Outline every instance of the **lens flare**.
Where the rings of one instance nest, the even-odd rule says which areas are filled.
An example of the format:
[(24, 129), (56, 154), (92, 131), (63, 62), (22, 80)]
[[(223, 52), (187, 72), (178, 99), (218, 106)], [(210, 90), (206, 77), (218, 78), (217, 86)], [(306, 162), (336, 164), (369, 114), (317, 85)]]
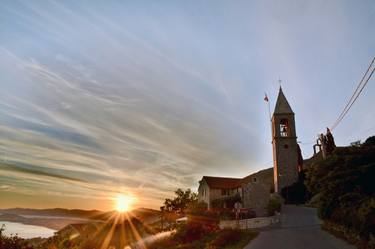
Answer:
[(120, 195), (116, 197), (115, 205), (115, 209), (119, 212), (125, 212), (130, 211), (131, 207), (131, 203), (132, 204), (134, 200), (135, 199), (130, 196), (124, 195)]

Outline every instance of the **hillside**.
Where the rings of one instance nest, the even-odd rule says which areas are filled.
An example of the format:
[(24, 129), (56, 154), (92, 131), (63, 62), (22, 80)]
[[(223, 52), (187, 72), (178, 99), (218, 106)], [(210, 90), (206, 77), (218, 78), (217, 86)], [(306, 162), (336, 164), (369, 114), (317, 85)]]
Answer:
[(37, 245), (33, 244), (35, 249), (43, 249), (47, 248), (62, 249), (70, 249), (74, 248), (85, 249), (91, 249), (102, 248), (103, 245), (107, 245), (103, 248), (123, 248), (128, 245), (135, 242), (146, 235), (154, 233), (151, 229), (140, 220), (134, 217), (126, 217), (122, 215), (115, 216), (106, 222), (100, 221), (95, 221), (87, 223), (71, 224), (58, 231), (54, 236)]
[(305, 182), (310, 192), (316, 196), (320, 196), (318, 203), (318, 210), (319, 216), (326, 222), (326, 228), (356, 244), (360, 245), (363, 248), (375, 248), (375, 186), (374, 182), (375, 176), (375, 137), (370, 137), (367, 141), (359, 146), (341, 147), (335, 149), (334, 153), (323, 160), (316, 161), (307, 171), (306, 176), (307, 178)]

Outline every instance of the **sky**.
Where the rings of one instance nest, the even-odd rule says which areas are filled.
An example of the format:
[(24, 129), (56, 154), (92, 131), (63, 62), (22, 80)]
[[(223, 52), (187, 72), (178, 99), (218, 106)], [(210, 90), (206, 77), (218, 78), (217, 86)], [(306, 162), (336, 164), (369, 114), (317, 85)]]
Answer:
[[(318, 134), (335, 121), (375, 54), (375, 1), (315, 0), (251, 1), (20, 1), (1, 1), (0, 10), (0, 208), (17, 207), (45, 208), (56, 207), (113, 210), (113, 198), (120, 194), (134, 196), (134, 207), (159, 208), (165, 198), (172, 197), (175, 188), (192, 188), (195, 192), (203, 175), (241, 177), (272, 166), (272, 153), (270, 127), (267, 106), (263, 99), (266, 91), (273, 110), (278, 91), (280, 78), (283, 90), (296, 116), (297, 135), (305, 158), (312, 156), (312, 146)], [(364, 140), (375, 133), (375, 83), (373, 78), (346, 117), (333, 132), (337, 145), (347, 145), (356, 140)]]

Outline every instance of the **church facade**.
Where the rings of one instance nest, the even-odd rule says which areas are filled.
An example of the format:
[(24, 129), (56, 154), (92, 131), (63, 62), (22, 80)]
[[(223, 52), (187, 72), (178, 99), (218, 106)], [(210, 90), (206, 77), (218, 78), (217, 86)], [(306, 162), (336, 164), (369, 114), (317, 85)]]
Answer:
[(281, 88), (280, 88), (274, 111), (272, 118), (272, 135), (273, 157), (273, 167), (249, 175), (243, 178), (234, 178), (205, 176), (199, 181), (198, 196), (199, 201), (206, 202), (209, 209), (217, 207), (219, 202), (221, 208), (232, 208), (233, 202), (230, 200), (240, 199), (243, 207), (255, 211), (258, 216), (263, 216), (266, 212), (266, 207), (269, 201), (272, 192), (280, 193), (283, 188), (292, 184), (298, 180), (298, 173), (302, 166), (303, 161), (297, 141), (294, 113), (287, 100)]

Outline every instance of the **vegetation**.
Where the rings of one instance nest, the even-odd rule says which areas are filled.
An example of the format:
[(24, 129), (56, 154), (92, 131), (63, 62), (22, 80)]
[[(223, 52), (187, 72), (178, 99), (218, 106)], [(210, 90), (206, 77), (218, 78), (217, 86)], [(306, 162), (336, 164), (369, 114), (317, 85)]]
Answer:
[(373, 182), (375, 178), (375, 137), (370, 137), (366, 142), (360, 145), (342, 148), (337, 148), (331, 156), (314, 164), (306, 173), (306, 184), (308, 189), (313, 195), (320, 194), (320, 199), (318, 205), (318, 213), (320, 217), (326, 221), (325, 228), (355, 243), (363, 248), (373, 248), (375, 229), (375, 185)]
[(33, 249), (33, 247), (28, 245), (28, 244), (27, 240), (20, 238), (17, 235), (5, 236), (3, 233), (5, 229), (5, 227), (3, 224), (0, 228), (0, 249)]
[(257, 236), (258, 233), (252, 230), (241, 230), (223, 229), (225, 230), (214, 229), (213, 227), (209, 228), (200, 225), (196, 223), (189, 223), (179, 227), (175, 234), (170, 237), (156, 242), (147, 247), (150, 249), (198, 249), (208, 248), (213, 249), (219, 248), (222, 249), (241, 249)]
[(225, 206), (228, 208), (233, 208), (235, 203), (237, 202), (241, 202), (241, 197), (239, 193), (237, 193), (237, 194), (233, 196), (229, 196), (218, 199), (213, 200), (212, 203), (212, 207), (215, 208), (222, 208)]
[(282, 211), (281, 210), (281, 206), (282, 206), (281, 202), (277, 199), (270, 199), (267, 206), (267, 213), (270, 217), (271, 216), (275, 215), (276, 210), (278, 212)]
[(180, 213), (184, 213), (188, 207), (190, 205), (198, 202), (198, 198), (197, 194), (193, 192), (189, 189), (185, 190), (185, 191), (179, 188), (175, 191), (176, 197), (172, 199), (168, 199), (170, 198), (165, 199), (164, 206), (160, 208), (164, 211)]
[[(155, 249), (202, 248), (208, 248), (212, 249), (219, 248), (225, 248), (230, 249), (243, 248), (252, 239), (256, 237), (257, 233), (253, 231), (227, 230), (219, 230), (219, 220), (226, 217), (234, 220), (234, 214), (231, 207), (230, 209), (216, 208), (209, 210), (207, 208), (207, 204), (203, 202), (199, 202), (196, 194), (192, 193), (190, 189), (184, 190), (179, 189), (175, 191), (176, 197), (173, 199), (166, 199), (164, 203), (166, 206), (161, 207), (162, 213), (166, 216), (171, 213), (175, 213), (187, 215), (188, 219), (186, 224), (181, 224), (176, 228), (176, 232), (170, 237), (160, 240), (148, 246), (151, 249)], [(238, 201), (238, 197), (234, 197), (232, 201), (234, 201), (233, 204)]]
[(107, 222), (96, 222), (84, 224), (72, 224), (57, 232), (53, 237), (49, 238), (47, 242), (43, 244), (40, 248), (69, 249), (100, 249), (105, 244), (107, 249), (112, 246), (112, 248), (123, 248), (128, 245), (137, 241), (141, 237), (145, 236), (147, 234), (154, 233), (145, 226), (144, 226), (142, 222), (136, 218), (127, 218), (119, 216), (120, 217), (115, 217), (111, 220)]
[(303, 172), (300, 172), (299, 177), (297, 182), (289, 186), (285, 187), (281, 190), (281, 194), (287, 204), (303, 204), (310, 199), (311, 195), (306, 186), (304, 182), (305, 182), (305, 171), (301, 171)]

